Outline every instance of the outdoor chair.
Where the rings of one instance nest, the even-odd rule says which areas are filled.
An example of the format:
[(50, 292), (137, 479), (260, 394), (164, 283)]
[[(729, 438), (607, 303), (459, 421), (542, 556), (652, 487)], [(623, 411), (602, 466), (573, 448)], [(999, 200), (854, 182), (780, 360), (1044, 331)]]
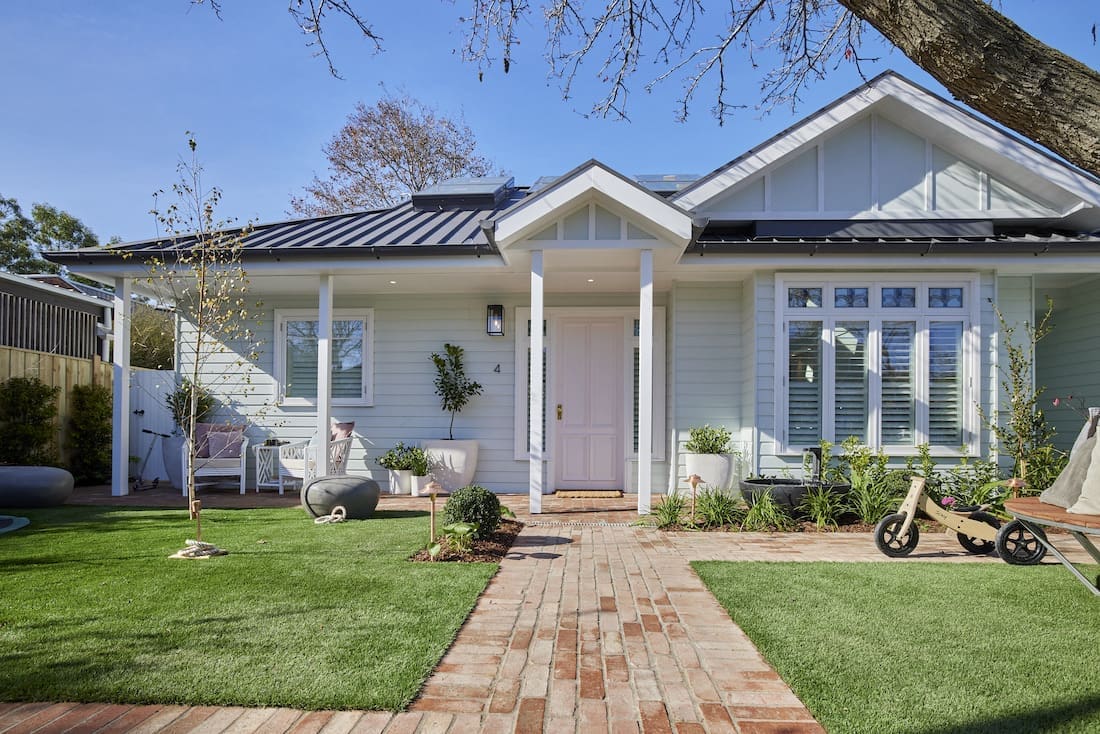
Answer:
[[(215, 424), (197, 423), (195, 430), (196, 455), (194, 459), (194, 474), (197, 485), (201, 479), (214, 478), (239, 477), (240, 493), (245, 495), (247, 450), (248, 442), (244, 425)], [(185, 443), (182, 451), (183, 473), (186, 478), (188, 445)], [(187, 494), (186, 481), (182, 493)]]
[[(281, 444), (278, 448), (278, 482), (280, 494), (283, 493), (285, 482), (291, 481), (305, 485), (317, 477), (316, 469), (318, 452), (321, 447), (315, 437), (309, 440)], [(347, 464), (351, 446), (354, 422), (347, 423), (334, 423), (330, 434), (328, 475), (343, 475), (347, 473)]]

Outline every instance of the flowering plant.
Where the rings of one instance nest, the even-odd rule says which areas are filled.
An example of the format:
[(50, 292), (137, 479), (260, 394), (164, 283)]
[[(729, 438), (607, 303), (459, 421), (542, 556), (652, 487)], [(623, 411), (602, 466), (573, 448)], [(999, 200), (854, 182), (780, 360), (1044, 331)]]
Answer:
[(1051, 404), (1055, 407), (1059, 407), (1064, 406), (1068, 407), (1085, 419), (1089, 418), (1088, 410), (1083, 399), (1079, 398), (1075, 399), (1073, 395), (1068, 395), (1064, 397), (1054, 397)]
[(944, 496), (940, 501), (941, 505), (947, 508), (953, 507), (957, 502), (956, 498), (952, 496)]

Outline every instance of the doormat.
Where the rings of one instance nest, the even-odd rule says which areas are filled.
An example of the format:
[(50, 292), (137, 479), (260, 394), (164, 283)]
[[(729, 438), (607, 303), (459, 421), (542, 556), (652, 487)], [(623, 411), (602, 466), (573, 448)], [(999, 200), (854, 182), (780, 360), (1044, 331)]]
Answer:
[(623, 494), (622, 490), (557, 490), (554, 494), (555, 497), (565, 499), (591, 499), (614, 498), (621, 498)]

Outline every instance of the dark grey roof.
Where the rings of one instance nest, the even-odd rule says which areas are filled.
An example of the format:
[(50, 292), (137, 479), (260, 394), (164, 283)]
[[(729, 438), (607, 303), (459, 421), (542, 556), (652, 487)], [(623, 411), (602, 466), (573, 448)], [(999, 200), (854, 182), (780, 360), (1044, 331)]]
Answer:
[[(493, 207), (456, 210), (430, 211), (416, 208), (409, 200), (389, 209), (360, 212), (256, 225), (244, 240), (242, 259), (264, 256), (288, 257), (316, 257), (336, 255), (431, 255), (491, 253), (496, 251), (483, 232), (479, 224), (524, 198), (524, 189), (517, 189)], [(112, 261), (127, 256), (135, 257), (190, 247), (196, 240), (192, 235), (173, 239), (155, 239), (123, 244), (105, 248), (91, 248), (46, 254), (47, 260), (71, 266), (77, 262)]]

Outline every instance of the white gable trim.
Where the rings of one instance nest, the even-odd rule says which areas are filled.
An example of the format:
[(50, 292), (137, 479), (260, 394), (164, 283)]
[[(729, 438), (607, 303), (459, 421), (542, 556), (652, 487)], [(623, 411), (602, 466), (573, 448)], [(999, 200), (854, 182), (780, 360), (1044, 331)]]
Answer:
[(687, 210), (694, 210), (729, 191), (731, 187), (870, 108), (875, 104), (889, 97), (936, 121), (1013, 162), (1030, 170), (1037, 171), (1050, 182), (1094, 206), (1100, 206), (1100, 183), (1082, 173), (933, 94), (895, 73), (888, 72), (830, 106), (825, 108), (758, 149), (753, 150), (671, 198), (674, 203)]
[[(530, 196), (501, 214), (494, 220), (496, 244), (502, 252), (574, 211), (584, 202), (594, 200), (618, 214), (629, 213), (630, 217), (640, 220), (643, 228), (668, 243), (682, 248), (688, 246), (692, 236), (692, 219), (689, 214), (596, 161), (592, 161), (564, 177), (546, 189)], [(545, 241), (543, 250), (554, 247), (554, 241)], [(646, 240), (646, 247), (652, 248), (654, 243)]]

